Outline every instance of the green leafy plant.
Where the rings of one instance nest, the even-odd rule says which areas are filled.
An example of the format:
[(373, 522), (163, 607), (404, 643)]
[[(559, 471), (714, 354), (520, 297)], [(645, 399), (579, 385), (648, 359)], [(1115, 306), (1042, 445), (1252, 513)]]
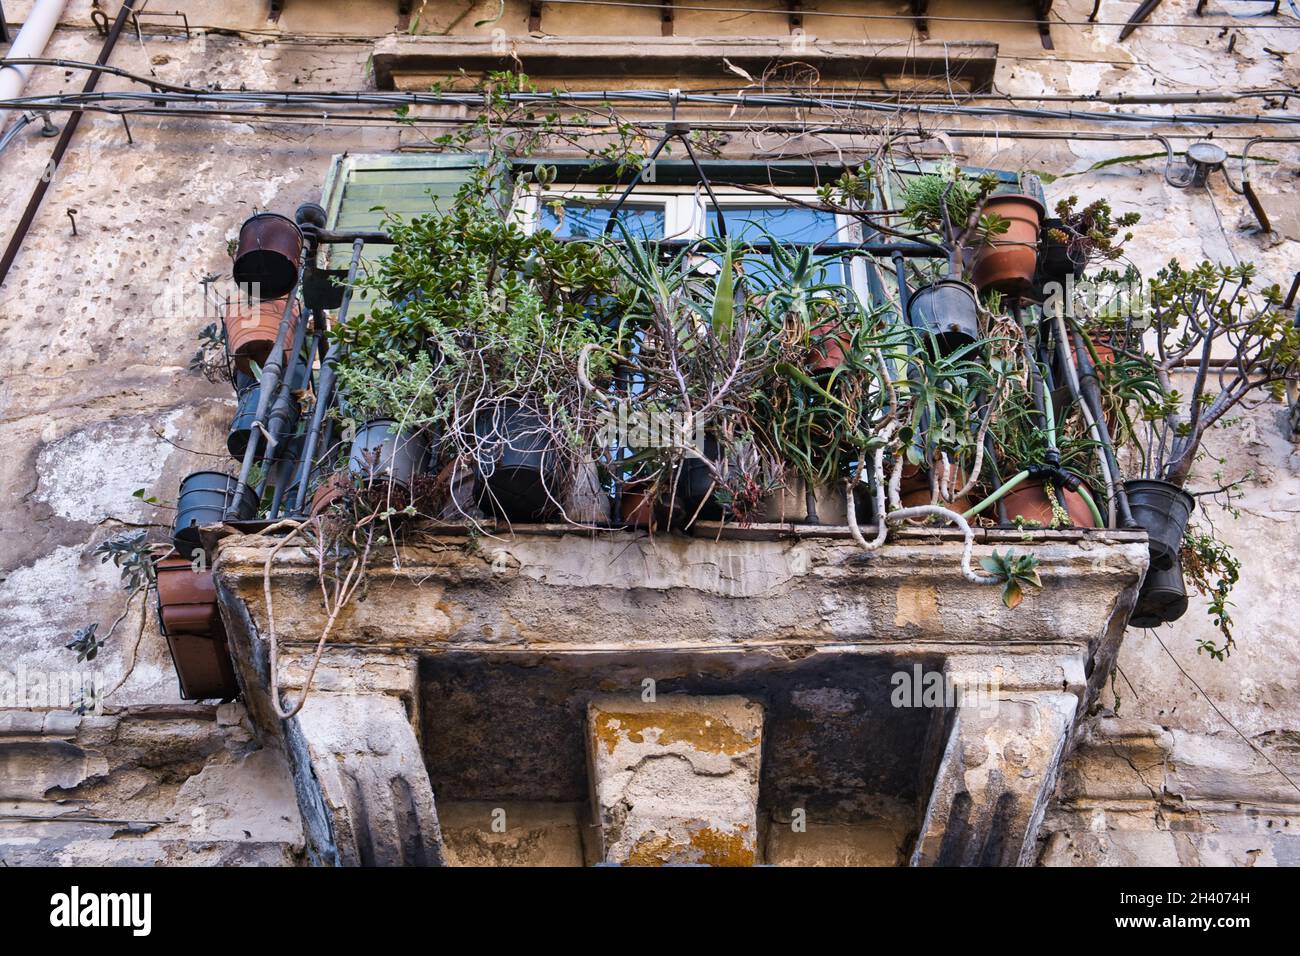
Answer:
[(1180, 558), (1185, 582), (1199, 594), (1208, 599), (1207, 613), (1224, 638), (1222, 646), (1203, 639), (1198, 639), (1198, 653), (1205, 653), (1219, 661), (1225, 660), (1235, 645), (1232, 626), (1233, 622), (1229, 609), (1233, 606), (1228, 599), (1233, 588), (1239, 580), (1240, 564), (1227, 544), (1219, 540), (1213, 533), (1189, 526), (1185, 534)]
[(1002, 583), (1002, 600), (1007, 609), (1014, 609), (1022, 603), (1027, 589), (1042, 589), (1042, 582), (1037, 570), (1039, 560), (1036, 555), (1026, 554), (1017, 555), (1009, 549), (1004, 555), (995, 549), (991, 557), (981, 559), (981, 566)]
[(952, 162), (943, 164), (937, 171), (908, 177), (902, 195), (902, 216), (921, 232), (937, 235), (949, 252), (948, 271), (950, 275), (961, 275), (963, 268), (963, 249), (972, 240), (981, 241), (1006, 232), (1010, 226), (1007, 220), (994, 214), (981, 214), (983, 203), (998, 185), (997, 177), (988, 173), (973, 179), (966, 175)]
[(1080, 209), (1078, 196), (1072, 195), (1058, 201), (1055, 208), (1060, 224), (1047, 229), (1044, 236), (1051, 242), (1064, 245), (1071, 261), (1079, 268), (1084, 268), (1090, 263), (1098, 261), (1111, 261), (1121, 257), (1124, 244), (1133, 238), (1132, 232), (1126, 230), (1140, 222), (1140, 213), (1131, 212), (1115, 217), (1107, 199), (1097, 199)]

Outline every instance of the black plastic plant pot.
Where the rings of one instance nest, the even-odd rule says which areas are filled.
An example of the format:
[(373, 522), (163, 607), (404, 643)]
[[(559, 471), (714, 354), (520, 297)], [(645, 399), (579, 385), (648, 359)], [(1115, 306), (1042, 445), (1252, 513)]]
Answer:
[(1128, 622), (1131, 627), (1151, 628), (1176, 621), (1184, 615), (1189, 605), (1181, 564), (1177, 559), (1171, 568), (1162, 570), (1149, 570), (1142, 584), (1136, 604)]
[(941, 355), (948, 355), (979, 340), (978, 307), (975, 290), (967, 283), (952, 277), (940, 279), (918, 289), (912, 295), (908, 304), (908, 321), (911, 326), (928, 336), (933, 335)]
[(430, 454), (430, 442), (428, 436), (422, 432), (401, 429), (396, 421), (389, 419), (380, 419), (367, 422), (357, 430), (352, 442), (349, 469), (352, 474), (358, 476), (366, 483), (389, 481), (409, 491), (415, 477), (424, 471)]
[(1193, 496), (1174, 485), (1164, 481), (1152, 479), (1138, 479), (1125, 482), (1125, 488), (1131, 512), (1137, 524), (1147, 530), (1151, 560), (1153, 570), (1165, 571), (1175, 566), (1185, 531), (1195, 503)]
[(1048, 282), (1064, 283), (1067, 277), (1072, 275), (1079, 279), (1083, 273), (1083, 265), (1074, 261), (1070, 256), (1068, 244), (1053, 241), (1047, 237), (1049, 230), (1061, 229), (1063, 224), (1061, 219), (1045, 219), (1041, 224), (1041, 236), (1038, 265), (1039, 283), (1044, 284)]
[[(238, 382), (237, 405), (227, 438), (228, 453), (235, 459), (242, 460), (250, 437), (260, 396), (260, 383), (251, 376), (240, 374)], [(296, 429), (302, 411), (296, 399), (288, 404), (289, 416), (280, 430), (281, 435), (291, 435)], [(306, 366), (300, 363), (295, 372), (295, 381), (291, 387), (294, 392), (305, 389)]]
[(260, 384), (254, 380), (251, 385), (244, 386), (238, 393), (236, 413), (232, 420), (227, 438), (227, 446), (229, 454), (236, 459), (242, 460), (249, 442), (260, 394)]
[[(723, 520), (728, 510), (717, 499), (715, 482), (712, 471), (706, 462), (695, 456), (684, 456), (678, 470), (675, 494), (678, 510), (683, 521), (690, 523), (700, 520), (712, 521)], [(716, 436), (705, 435), (703, 453), (710, 461), (717, 462), (721, 456)]]
[(555, 508), (552, 498), (557, 498), (557, 460), (550, 431), (543, 417), (535, 411), (519, 403), (505, 403), (478, 415), (475, 426), (478, 448), (476, 466), (476, 498), (480, 507), (500, 517), (519, 522), (542, 522)]
[[(181, 483), (173, 532), (173, 542), (178, 552), (185, 557), (192, 557), (200, 548), (199, 531), (203, 526), (220, 523), (224, 520), (228, 505), (233, 502), (238, 478), (220, 472), (202, 471), (190, 474)], [(238, 520), (248, 520), (256, 514), (258, 502), (256, 490), (247, 486), (233, 517)]]

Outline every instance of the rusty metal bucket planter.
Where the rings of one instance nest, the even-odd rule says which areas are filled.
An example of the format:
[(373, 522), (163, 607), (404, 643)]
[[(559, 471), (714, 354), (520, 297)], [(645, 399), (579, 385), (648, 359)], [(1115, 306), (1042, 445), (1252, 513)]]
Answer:
[(158, 618), (161, 632), (167, 643), (180, 686), (180, 696), (186, 700), (229, 699), (238, 695), (239, 689), (228, 652), (224, 627), (218, 611), (217, 594), (211, 570), (195, 571), (189, 558), (173, 556), (157, 560), (155, 564)]
[(158, 560), (155, 565), (158, 615), (164, 636), (175, 634), (210, 635), (217, 621), (217, 595), (211, 571), (195, 571), (190, 558), (171, 557)]
[(221, 620), (217, 616), (211, 635), (171, 633), (165, 636), (179, 682), (181, 698), (186, 700), (231, 699), (238, 696), (240, 692), (228, 651), (226, 634)]
[(260, 213), (248, 219), (241, 227), (233, 270), (234, 281), (240, 285), (258, 287), (260, 298), (275, 299), (285, 297), (296, 285), (303, 252), (304, 241), (300, 229), (290, 218), (274, 213)]

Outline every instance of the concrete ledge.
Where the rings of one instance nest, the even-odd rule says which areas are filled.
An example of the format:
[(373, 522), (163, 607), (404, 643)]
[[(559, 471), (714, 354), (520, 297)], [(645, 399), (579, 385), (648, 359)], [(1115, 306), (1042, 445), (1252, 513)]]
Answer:
[(949, 76), (973, 93), (991, 90), (998, 50), (997, 43), (982, 41), (873, 43), (843, 40), (813, 40), (795, 55), (787, 38), (637, 37), (633, 44), (619, 37), (513, 37), (505, 44), (470, 36), (392, 36), (377, 41), (372, 58), (379, 89), (424, 89), (438, 76), (459, 76), (462, 69), (470, 74), (522, 67), (533, 79), (607, 77), (614, 83), (623, 78), (704, 78), (731, 74), (723, 59), (757, 76), (783, 60), (817, 68), (821, 81), (930, 80)]
[[(375, 556), (366, 593), (344, 610), (330, 642), (436, 653), (449, 650), (619, 651), (749, 647), (794, 642), (804, 645), (929, 643), (1022, 646), (1040, 643), (1092, 646), (1125, 622), (1146, 566), (1147, 552), (1142, 535), (1092, 532), (1065, 541), (1046, 532), (1016, 533), (976, 546), (975, 559), (1009, 547), (1038, 555), (1044, 587), (1013, 612), (1002, 607), (996, 587), (968, 582), (959, 572), (961, 545), (943, 534), (906, 535), (868, 554), (849, 541), (831, 537), (717, 541), (673, 535), (652, 538), (619, 532), (584, 534), (570, 532), (559, 536), (526, 532), (499, 538), (430, 537), (425, 547), (402, 549), (396, 569), (391, 554)], [(232, 634), (243, 630), (246, 616), (261, 634), (267, 629), (262, 569), (274, 541), (253, 536), (231, 536), (220, 542), (215, 567), (226, 622)], [(323, 623), (315, 558), (303, 549), (289, 547), (276, 556), (271, 586), (280, 641), (314, 645)]]

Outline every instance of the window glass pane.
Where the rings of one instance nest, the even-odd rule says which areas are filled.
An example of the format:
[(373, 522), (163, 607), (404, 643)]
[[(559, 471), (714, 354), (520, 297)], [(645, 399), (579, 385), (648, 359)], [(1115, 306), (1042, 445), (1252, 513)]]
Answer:
[[(602, 235), (615, 202), (594, 203), (576, 199), (564, 201), (562, 212), (549, 202), (542, 202), (538, 222), (539, 228), (549, 229), (559, 238), (596, 238)], [(618, 219), (632, 235), (640, 238), (663, 239), (665, 227), (665, 211), (662, 205), (635, 204), (630, 202), (624, 204), (619, 211)], [(622, 234), (616, 225), (613, 234), (618, 239)]]
[[(838, 234), (839, 228), (833, 213), (794, 206), (730, 205), (723, 204), (723, 212), (728, 237), (757, 242), (767, 241), (766, 233), (782, 244), (790, 245), (844, 242), (846, 238)], [(774, 282), (775, 259), (768, 255), (749, 253), (746, 257), (751, 263), (750, 272), (757, 282)], [(847, 282), (848, 274), (844, 262), (837, 260), (821, 275), (816, 278), (820, 282)], [(707, 210), (707, 234), (715, 238), (718, 234), (718, 211), (710, 206)]]
[[(738, 239), (763, 241), (765, 231), (784, 243), (812, 243), (837, 241), (837, 223), (833, 213), (794, 206), (762, 206), (724, 205), (723, 209), (728, 235)], [(718, 217), (717, 210), (708, 207), (708, 235), (716, 237)]]

